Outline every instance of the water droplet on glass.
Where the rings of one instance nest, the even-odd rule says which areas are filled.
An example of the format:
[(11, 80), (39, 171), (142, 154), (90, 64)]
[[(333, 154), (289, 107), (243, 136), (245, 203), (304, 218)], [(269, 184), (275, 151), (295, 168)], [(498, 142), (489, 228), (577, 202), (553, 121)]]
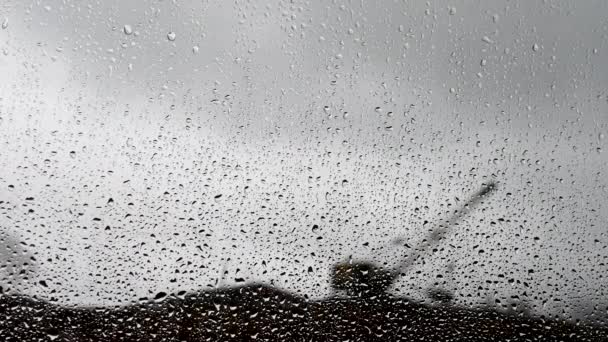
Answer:
[(167, 39), (170, 41), (174, 41), (176, 39), (176, 35), (174, 31), (173, 33), (172, 31), (167, 34)]
[(158, 302), (159, 301), (161, 301), (168, 295), (164, 292), (160, 292), (158, 293), (157, 293), (154, 299), (154, 300)]
[(535, 52), (539, 50), (539, 48), (540, 48), (538, 44), (534, 43), (532, 47), (533, 51), (535, 51)]
[(132, 27), (129, 25), (124, 25), (123, 30), (123, 32), (127, 35), (131, 35), (133, 32)]
[(317, 224), (314, 224), (312, 227), (312, 232), (315, 233), (318, 231), (319, 227)]
[(74, 151), (70, 151), (69, 154), (71, 158), (75, 158), (76, 156), (76, 152)]
[(487, 36), (484, 36), (482, 39), (483, 42), (490, 44), (494, 43), (494, 41)]
[(598, 137), (600, 139), (598, 140), (603, 140), (605, 136), (604, 133), (600, 133)]
[(449, 10), (449, 14), (451, 15), (455, 15), (456, 13), (456, 9), (455, 7), (451, 7)]
[(195, 46), (197, 45), (193, 46), (192, 51), (193, 53), (197, 54), (199, 51), (199, 46)]
[(8, 26), (8, 18), (4, 18), (4, 19), (1, 26), (3, 28), (1, 29), (6, 29)]

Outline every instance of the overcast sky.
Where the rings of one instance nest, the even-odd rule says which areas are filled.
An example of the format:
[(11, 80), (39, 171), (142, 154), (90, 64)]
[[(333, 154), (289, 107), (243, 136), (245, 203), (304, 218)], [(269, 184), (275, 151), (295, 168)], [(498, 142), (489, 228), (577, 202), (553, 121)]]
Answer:
[[(501, 183), (498, 192), (450, 232), (448, 238), (394, 286), (394, 293), (419, 298), (438, 279), (463, 304), (476, 304), (525, 292), (535, 312), (581, 312), (580, 303), (608, 304), (605, 281), (608, 260), (606, 154), (608, 114), (608, 22), (606, 1), (459, 1), (443, 2), (373, 1), (291, 2), (164, 1), (75, 1), (7, 2), (0, 7), (0, 75), (0, 193), (5, 259), (36, 257), (30, 279), (0, 277), (21, 292), (78, 304), (120, 303), (161, 291), (196, 290), (215, 285), (222, 270), (228, 271), (221, 284), (234, 286), (236, 278), (268, 283), (317, 298), (329, 295), (328, 270), (333, 263), (351, 258), (393, 265), (409, 251), (390, 245), (397, 236), (416, 247), (436, 222), (491, 178)], [(10, 247), (20, 240), (29, 246)]]

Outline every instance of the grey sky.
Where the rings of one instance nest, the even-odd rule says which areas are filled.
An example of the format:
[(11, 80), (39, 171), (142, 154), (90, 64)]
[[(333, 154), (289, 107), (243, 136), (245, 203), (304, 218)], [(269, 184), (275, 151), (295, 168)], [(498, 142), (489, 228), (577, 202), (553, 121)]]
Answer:
[(28, 4), (12, 1), (0, 8), (0, 18), (7, 17), (8, 26), (0, 32), (0, 128), (3, 150), (0, 156), (0, 200), (8, 201), (0, 220), (21, 239), (36, 245), (37, 272), (48, 288), (27, 281), (19, 290), (48, 297), (56, 290), (64, 302), (102, 304), (127, 300), (165, 289), (196, 289), (215, 284), (221, 269), (229, 271), (223, 285), (234, 284), (234, 278), (262, 281), (317, 297), (328, 295), (327, 278), (330, 265), (349, 256), (393, 264), (400, 251), (388, 246), (394, 237), (403, 236), (415, 246), (427, 231), (421, 222), (445, 215), (445, 205), (474, 192), (485, 179), (498, 179), (501, 190), (454, 231), (454, 235), (396, 286), (395, 292), (419, 298), (441, 273), (463, 304), (526, 291), (537, 312), (577, 311), (551, 300), (558, 296), (571, 306), (585, 299), (605, 303), (607, 294), (602, 286), (608, 254), (605, 166), (608, 94), (606, 1), (462, 1), (429, 3), (400, 1), (305, 2), (301, 1), (245, 3), (166, 1), (45, 2)]

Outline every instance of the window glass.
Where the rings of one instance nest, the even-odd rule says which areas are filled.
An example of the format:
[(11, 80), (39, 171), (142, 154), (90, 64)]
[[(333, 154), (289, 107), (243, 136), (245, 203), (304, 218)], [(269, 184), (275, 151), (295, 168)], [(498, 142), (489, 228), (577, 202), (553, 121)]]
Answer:
[(428, 341), (604, 341), (608, 339), (608, 211), (607, 150), (608, 118), (608, 3), (604, 1), (306, 1), (302, 0), (226, 1), (143, 0), (139, 1), (4, 1), (0, 6), (0, 335), (5, 341), (379, 341), (423, 340)]

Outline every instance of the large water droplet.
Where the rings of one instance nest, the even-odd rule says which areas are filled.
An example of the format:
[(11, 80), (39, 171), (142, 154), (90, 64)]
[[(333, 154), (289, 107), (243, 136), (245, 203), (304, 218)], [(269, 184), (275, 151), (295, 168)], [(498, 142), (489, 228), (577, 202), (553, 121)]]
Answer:
[(167, 34), (167, 39), (170, 41), (174, 41), (176, 39), (176, 35), (174, 31), (173, 33), (172, 31)]
[(167, 296), (168, 295), (164, 292), (160, 292), (158, 293), (157, 293), (154, 299), (154, 300), (158, 302), (164, 300)]
[(193, 53), (197, 54), (199, 51), (199, 46), (195, 46), (197, 45), (193, 46), (192, 51)]
[(126, 35), (130, 35), (134, 32), (133, 31), (131, 26), (127, 24), (128, 25), (124, 25), (123, 30), (123, 31)]

